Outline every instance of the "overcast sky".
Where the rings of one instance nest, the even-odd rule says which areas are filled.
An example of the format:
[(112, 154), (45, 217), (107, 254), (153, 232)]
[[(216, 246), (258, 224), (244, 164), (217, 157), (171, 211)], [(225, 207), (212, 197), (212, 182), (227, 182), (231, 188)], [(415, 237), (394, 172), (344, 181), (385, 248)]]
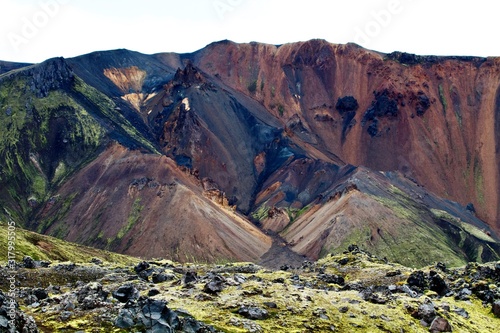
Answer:
[(319, 38), (335, 43), (355, 42), (367, 48), (383, 52), (404, 51), (419, 54), (452, 55), (500, 56), (500, 45), (495, 36), (500, 30), (499, 20), (494, 1), (427, 0), (241, 0), (13, 0), (0, 0), (0, 60), (24, 62), (39, 62), (55, 56), (71, 57), (99, 50), (126, 48), (148, 54), (162, 52), (193, 52), (214, 41), (228, 39), (238, 42), (255, 41), (276, 44)]

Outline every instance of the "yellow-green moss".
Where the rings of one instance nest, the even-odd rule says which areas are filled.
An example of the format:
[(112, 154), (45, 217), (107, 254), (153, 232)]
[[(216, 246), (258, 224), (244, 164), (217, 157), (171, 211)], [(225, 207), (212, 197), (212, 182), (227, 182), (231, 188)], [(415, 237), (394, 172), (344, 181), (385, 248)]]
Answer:
[[(98, 258), (106, 262), (123, 263), (130, 263), (138, 260), (131, 257), (126, 256), (110, 252), (70, 243), (53, 237), (42, 235), (16, 227), (15, 232), (15, 253), (16, 261), (22, 261), (23, 256), (30, 256), (36, 260), (46, 260), (71, 261), (76, 263), (83, 262), (88, 262), (93, 258)], [(7, 241), (8, 231), (6, 221), (1, 221), (0, 226), (0, 261), (7, 261), (8, 250), (7, 245)]]
[(116, 235), (117, 239), (121, 239), (126, 233), (130, 231), (140, 218), (143, 207), (141, 204), (141, 199), (137, 198), (134, 202), (131, 208), (129, 215), (127, 219), (127, 223), (124, 225), (122, 227)]

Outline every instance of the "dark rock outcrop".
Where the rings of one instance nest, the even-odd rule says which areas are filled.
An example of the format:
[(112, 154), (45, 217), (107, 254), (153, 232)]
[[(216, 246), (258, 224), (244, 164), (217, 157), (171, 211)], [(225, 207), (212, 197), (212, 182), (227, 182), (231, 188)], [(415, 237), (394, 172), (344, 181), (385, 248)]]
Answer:
[(267, 310), (255, 307), (242, 307), (238, 310), (238, 314), (239, 314), (246, 318), (254, 320), (264, 320), (268, 318), (269, 314)]
[(6, 295), (0, 290), (0, 332), (10, 333), (11, 332), (38, 333), (39, 331), (33, 317), (27, 316), (24, 312), (20, 310), (19, 305), (16, 300)]
[(203, 291), (209, 294), (217, 294), (222, 291), (224, 290), (224, 285), (225, 279), (221, 276), (217, 275), (212, 278), (210, 282), (206, 283), (203, 289)]
[(161, 333), (186, 332), (186, 333), (209, 332), (216, 332), (213, 328), (197, 321), (191, 317), (184, 318), (179, 316), (178, 313), (168, 308), (166, 302), (147, 298), (145, 299), (140, 299), (137, 303), (124, 306), (119, 312), (118, 316), (115, 320), (114, 325), (119, 328), (128, 329), (133, 328), (144, 329), (148, 332)]
[(343, 96), (345, 97), (338, 98), (335, 108), (336, 108), (342, 116), (344, 113), (353, 111), (353, 112), (357, 111), (357, 110), (359, 106), (357, 100), (352, 96)]
[(124, 285), (120, 287), (116, 290), (112, 292), (113, 297), (123, 303), (126, 303), (131, 300), (137, 299), (139, 296), (139, 292), (133, 285), (129, 284), (128, 285)]
[(424, 288), (428, 287), (428, 282), (424, 272), (419, 270), (414, 272), (409, 276), (407, 280), (407, 284), (412, 288), (422, 292)]
[(430, 271), (429, 276), (429, 289), (436, 292), (437, 293), (441, 296), (443, 296), (447, 293), (448, 289), (448, 287), (446, 283), (440, 275), (434, 271)]

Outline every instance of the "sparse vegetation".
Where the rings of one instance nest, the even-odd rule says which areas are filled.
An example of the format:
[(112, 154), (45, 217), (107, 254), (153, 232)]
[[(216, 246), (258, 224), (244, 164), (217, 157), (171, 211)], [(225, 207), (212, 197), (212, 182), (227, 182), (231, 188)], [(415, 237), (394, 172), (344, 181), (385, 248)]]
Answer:
[(127, 222), (119, 231), (116, 236), (117, 239), (120, 239), (132, 229), (135, 224), (139, 221), (143, 207), (141, 204), (141, 200), (140, 198), (136, 198), (132, 206), (128, 217)]
[(444, 90), (442, 84), (439, 84), (438, 88), (439, 92), (440, 101), (443, 107), (443, 113), (446, 114), (448, 104), (446, 98), (444, 94)]
[(478, 201), (481, 205), (485, 205), (484, 187), (484, 183), (483, 174), (482, 170), (481, 165), (477, 157), (476, 156), (474, 163), (474, 180), (476, 193)]
[(256, 92), (257, 88), (257, 80), (255, 80), (250, 83), (249, 83), (247, 87), (249, 92), (253, 94)]
[(479, 229), (473, 225), (469, 223), (464, 222), (445, 211), (435, 209), (431, 209), (432, 212), (437, 218), (446, 220), (446, 221), (450, 222), (459, 227), (465, 232), (477, 238), (487, 242), (495, 243), (495, 240), (484, 232)]
[(284, 106), (281, 104), (279, 104), (278, 107), (278, 112), (280, 117), (282, 117), (284, 113)]
[[(139, 261), (137, 259), (114, 253), (71, 243), (52, 237), (39, 234), (29, 231), (23, 229), (17, 225), (15, 232), (16, 261), (21, 262), (25, 256), (29, 256), (36, 260), (61, 261), (69, 261), (79, 263), (89, 262), (93, 258), (98, 258), (104, 261), (114, 263), (131, 263)], [(0, 222), (0, 256), (0, 261), (7, 261), (7, 244), (6, 240), (8, 231), (5, 219)]]
[(94, 105), (96, 105), (101, 113), (116, 124), (132, 138), (146, 147), (153, 152), (158, 153), (157, 149), (139, 133), (137, 129), (124, 117), (119, 113), (114, 111), (116, 106), (112, 100), (96, 89), (88, 85), (82, 80), (76, 76), (75, 81), (75, 91), (81, 93), (84, 97), (89, 99)]
[(268, 217), (268, 214), (270, 207), (267, 207), (264, 202), (252, 215), (253, 218), (258, 221), (261, 221)]
[(307, 205), (299, 209), (290, 207), (286, 208), (286, 211), (290, 220), (290, 223), (292, 223), (298, 219), (300, 218), (300, 216), (304, 214), (310, 207)]

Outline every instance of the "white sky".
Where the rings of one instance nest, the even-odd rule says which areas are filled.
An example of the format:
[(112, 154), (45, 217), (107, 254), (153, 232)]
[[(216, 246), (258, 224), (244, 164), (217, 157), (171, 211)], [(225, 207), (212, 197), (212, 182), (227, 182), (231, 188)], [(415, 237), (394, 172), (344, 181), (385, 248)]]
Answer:
[(382, 52), (403, 51), (418, 54), (500, 56), (500, 44), (496, 40), (496, 35), (500, 30), (500, 21), (495, 1), (479, 0), (471, 1), (451, 0), (219, 0), (0, 0), (0, 59), (21, 62), (39, 62), (55, 56), (71, 57), (99, 50), (125, 48), (149, 54), (160, 52), (193, 52), (214, 41), (228, 39), (238, 42), (255, 41), (276, 44), (320, 38), (336, 43), (356, 42), (365, 47)]

